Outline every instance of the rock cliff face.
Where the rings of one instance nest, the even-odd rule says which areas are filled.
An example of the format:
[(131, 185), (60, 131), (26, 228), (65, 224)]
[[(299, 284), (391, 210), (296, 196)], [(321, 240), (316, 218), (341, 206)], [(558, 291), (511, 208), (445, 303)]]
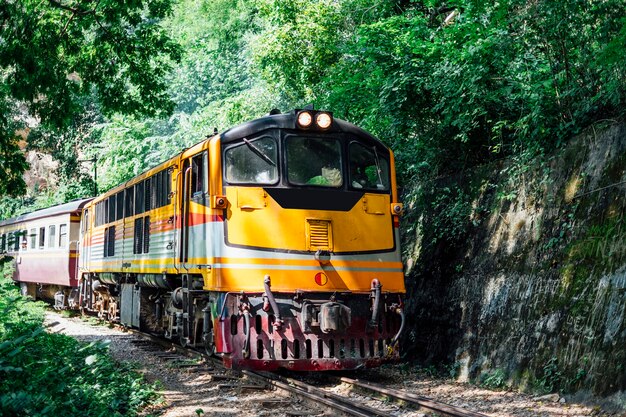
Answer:
[[(534, 161), (530, 165), (506, 160), (405, 192), (409, 208), (404, 222), (407, 271), (407, 311), (409, 330), (404, 342), (406, 356), (425, 362), (447, 363), (460, 379), (482, 380), (497, 375), (503, 382), (540, 391), (567, 391), (590, 390), (596, 394), (609, 395), (626, 389), (626, 175), (626, 127), (623, 123), (594, 128), (574, 139), (562, 150)], [(411, 210), (411, 206), (430, 209)]]

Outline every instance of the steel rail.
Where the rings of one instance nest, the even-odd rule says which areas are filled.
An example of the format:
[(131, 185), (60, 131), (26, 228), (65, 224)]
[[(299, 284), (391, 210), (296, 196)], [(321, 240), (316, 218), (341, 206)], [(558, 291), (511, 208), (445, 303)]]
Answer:
[[(388, 412), (381, 410), (356, 402), (348, 397), (344, 397), (324, 390), (296, 379), (283, 376), (273, 373), (267, 376), (255, 371), (241, 370), (240, 374), (262, 381), (266, 384), (323, 405), (351, 416), (360, 417), (392, 417), (393, 415)], [(336, 379), (345, 383), (424, 408), (452, 417), (490, 417), (485, 414), (479, 413), (453, 406), (411, 393), (345, 377), (340, 377)], [(221, 360), (190, 348), (181, 346), (175, 342), (139, 330), (126, 327), (115, 323), (114, 326), (161, 346), (174, 349), (178, 352), (188, 357), (200, 357), (218, 367), (224, 368)]]
[[(295, 395), (312, 401), (318, 404), (322, 404), (332, 409), (351, 416), (360, 417), (393, 417), (389, 413), (355, 402), (347, 398), (331, 393), (294, 379), (290, 378), (280, 377), (275, 374), (268, 376), (253, 371), (241, 370), (241, 374), (261, 381), (265, 384), (286, 391)], [(189, 357), (201, 357), (207, 361), (212, 362), (215, 366), (223, 368), (223, 364), (221, 360), (189, 348), (183, 347), (178, 344), (135, 329), (125, 328), (125, 330), (144, 339), (164, 347), (173, 348), (178, 352)]]
[(291, 378), (280, 377), (284, 382), (278, 379), (274, 373), (271, 378), (256, 372), (244, 370), (242, 374), (262, 380), (266, 383), (300, 396), (325, 405), (328, 407), (352, 416), (363, 417), (392, 417), (393, 415), (385, 411), (374, 408), (354, 401), (347, 397), (343, 397)]
[(430, 398), (420, 396), (407, 392), (380, 386), (341, 376), (340, 381), (381, 394), (418, 405), (421, 407), (425, 408), (454, 417), (488, 417), (487, 415), (480, 413), (467, 410), (430, 399)]

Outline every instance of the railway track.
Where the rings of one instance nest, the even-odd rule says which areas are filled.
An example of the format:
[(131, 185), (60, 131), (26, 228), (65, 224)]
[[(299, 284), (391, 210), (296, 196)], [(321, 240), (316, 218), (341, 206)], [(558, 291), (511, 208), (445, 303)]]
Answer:
[[(344, 415), (360, 417), (389, 417), (398, 415), (398, 410), (373, 407), (349, 396), (336, 394), (298, 379), (270, 372), (260, 372), (244, 370), (231, 372), (236, 376), (214, 375), (214, 377), (235, 380), (239, 379), (238, 384), (224, 384), (223, 388), (258, 389), (279, 389), (317, 405), (322, 406)], [(408, 392), (384, 387), (380, 385), (345, 377), (335, 377), (336, 382), (350, 385), (352, 390), (367, 391), (385, 399), (387, 404), (390, 400), (400, 404), (400, 410), (410, 408), (433, 412), (440, 416), (461, 417), (488, 417), (487, 415), (453, 406), (425, 397)], [(141, 348), (149, 348), (151, 344), (161, 346), (166, 351), (155, 354), (164, 360), (168, 360), (188, 368), (196, 368), (201, 372), (227, 371), (223, 367), (220, 360), (192, 349), (186, 348), (166, 340), (132, 329), (124, 329), (149, 342), (135, 344)], [(196, 363), (187, 363), (179, 358), (195, 358), (202, 361)], [(244, 385), (241, 377), (257, 383)]]

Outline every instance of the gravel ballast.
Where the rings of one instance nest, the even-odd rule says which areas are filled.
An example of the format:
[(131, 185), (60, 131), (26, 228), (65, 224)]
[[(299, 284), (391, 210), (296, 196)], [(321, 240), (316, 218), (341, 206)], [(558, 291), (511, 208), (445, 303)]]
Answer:
[[(257, 389), (252, 385), (253, 381), (237, 378), (236, 373), (211, 368), (210, 364), (196, 366), (192, 360), (182, 358), (172, 360), (175, 354), (170, 355), (162, 349), (140, 342), (141, 337), (116, 327), (111, 327), (75, 317), (66, 317), (55, 312), (48, 312), (46, 319), (47, 331), (65, 334), (86, 342), (110, 340), (110, 354), (118, 361), (131, 362), (147, 381), (159, 384), (163, 400), (162, 404), (145, 411), (145, 415), (172, 417), (193, 416), (239, 416), (243, 417), (264, 416), (335, 415), (315, 405), (304, 403), (280, 391)], [(602, 411), (597, 407), (572, 403), (567, 398), (555, 394), (537, 397), (509, 391), (497, 391), (430, 377), (417, 373), (400, 372), (400, 367), (391, 366), (375, 371), (370, 371), (356, 377), (393, 388), (409, 391), (422, 396), (495, 417), (617, 416), (622, 414)], [(354, 390), (346, 384), (325, 387), (330, 391), (344, 395), (355, 396), (365, 403), (380, 404), (380, 400), (370, 397), (368, 393)], [(394, 403), (384, 403), (385, 409), (399, 417), (431, 416), (427, 411), (410, 409)]]

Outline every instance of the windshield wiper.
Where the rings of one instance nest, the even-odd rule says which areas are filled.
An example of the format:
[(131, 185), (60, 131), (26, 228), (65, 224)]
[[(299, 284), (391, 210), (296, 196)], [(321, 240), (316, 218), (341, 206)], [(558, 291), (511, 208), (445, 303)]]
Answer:
[(382, 180), (380, 163), (379, 158), (377, 151), (376, 146), (373, 146), (373, 150), (375, 155), (375, 161), (377, 174), (379, 182), (380, 185), (384, 187), (384, 184)]
[(244, 143), (258, 156), (266, 162), (271, 165), (275, 167), (276, 163), (268, 156), (264, 153), (247, 139), (243, 138)]

